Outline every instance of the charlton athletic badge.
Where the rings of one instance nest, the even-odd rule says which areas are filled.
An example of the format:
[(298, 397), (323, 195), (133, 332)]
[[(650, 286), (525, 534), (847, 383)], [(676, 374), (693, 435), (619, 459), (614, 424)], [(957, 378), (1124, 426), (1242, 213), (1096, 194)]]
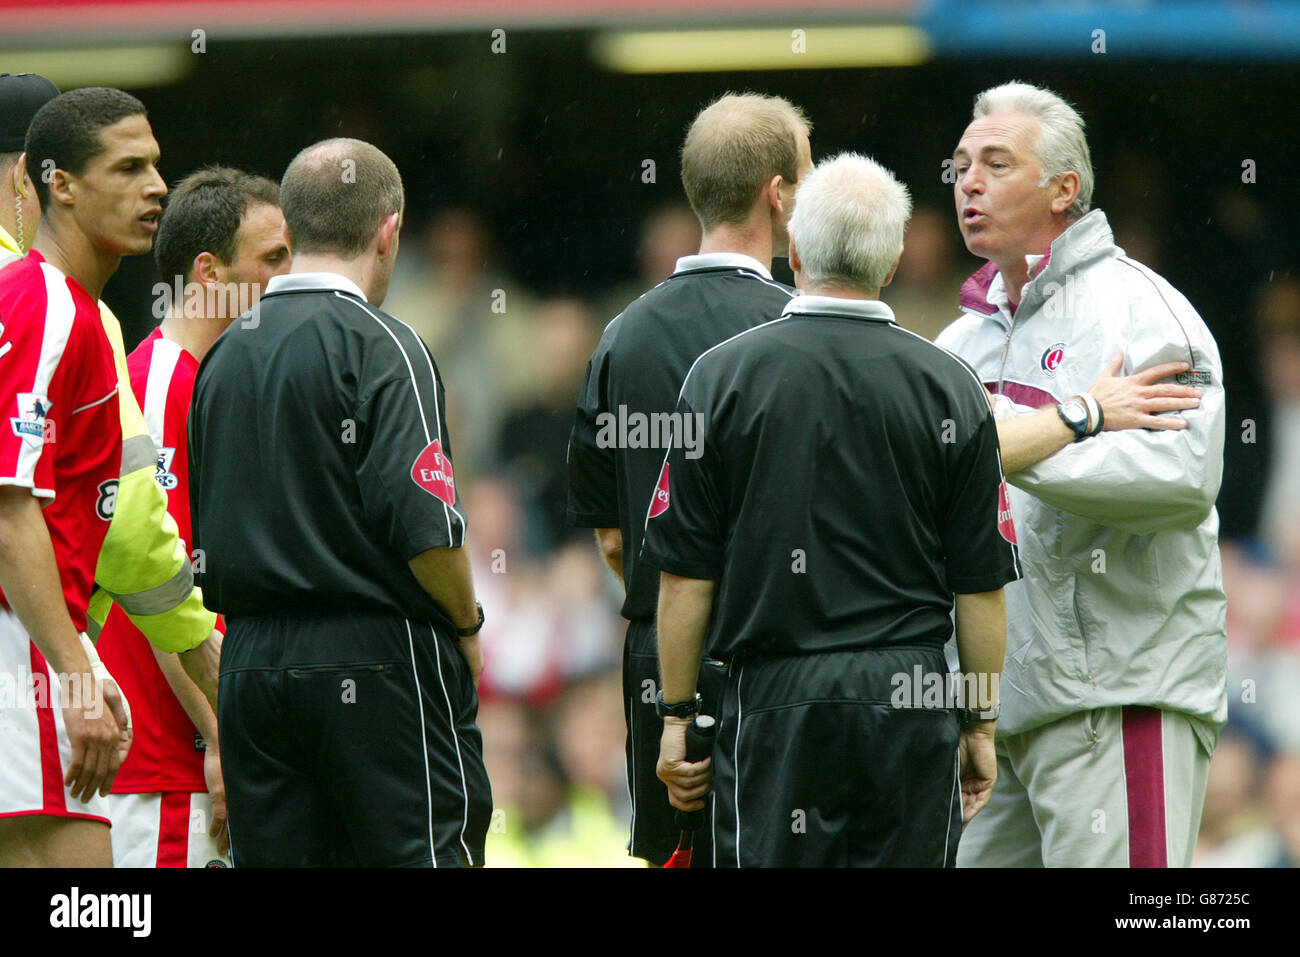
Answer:
[(454, 506), (456, 498), (453, 470), (450, 460), (443, 454), (439, 440), (433, 440), (418, 456), (411, 468), (411, 479), (418, 486), (448, 505)]
[(665, 462), (653, 497), (648, 518), (654, 518), (666, 511), (669, 506), (669, 464)]
[(1054, 377), (1058, 368), (1063, 361), (1065, 342), (1057, 342), (1047, 348), (1040, 359), (1040, 366), (1044, 374), (1049, 377)]

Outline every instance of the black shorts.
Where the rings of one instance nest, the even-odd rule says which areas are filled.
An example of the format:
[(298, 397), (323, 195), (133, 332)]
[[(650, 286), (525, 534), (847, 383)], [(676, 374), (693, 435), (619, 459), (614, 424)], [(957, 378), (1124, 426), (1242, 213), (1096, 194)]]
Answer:
[(452, 638), (436, 633), (430, 624), (381, 615), (362, 614), (331, 618), (263, 617), (233, 619), (225, 636), (219, 686), (219, 730), (233, 862), (237, 866), (480, 866), (492, 803), (476, 719), (478, 702), (469, 667)]
[(845, 651), (732, 664), (714, 746), (711, 805), (717, 867), (756, 866), (953, 866), (962, 825), (958, 759), (959, 720), (952, 709), (897, 708), (891, 705), (894, 675), (912, 677), (918, 663), (925, 673), (946, 671), (943, 655), (937, 648)]
[[(623, 672), (624, 709), (627, 727), (626, 752), (628, 788), (632, 803), (630, 854), (659, 866), (666, 862), (677, 846), (681, 833), (675, 823), (675, 810), (669, 802), (667, 788), (656, 775), (663, 724), (656, 711), (655, 698), (661, 687), (654, 622), (634, 621), (628, 624), (624, 653)], [(704, 661), (697, 688), (702, 695), (704, 714), (715, 714), (726, 679), (725, 669), (719, 663)], [(695, 834), (692, 867), (711, 868), (713, 852), (708, 822)]]

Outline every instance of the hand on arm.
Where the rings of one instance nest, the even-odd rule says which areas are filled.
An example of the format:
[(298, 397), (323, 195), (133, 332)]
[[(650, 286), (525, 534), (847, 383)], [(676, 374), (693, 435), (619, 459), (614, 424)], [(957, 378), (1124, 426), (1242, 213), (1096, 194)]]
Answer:
[[(1135, 429), (1181, 430), (1188, 426), (1182, 418), (1159, 416), (1161, 412), (1183, 411), (1200, 406), (1199, 389), (1158, 381), (1190, 368), (1185, 362), (1163, 363), (1122, 378), (1116, 376), (1123, 364), (1123, 352), (1118, 352), (1107, 364), (1088, 391), (1101, 407), (1104, 431)], [(1054, 406), (1047, 406), (1031, 414), (998, 420), (998, 432), (1004, 473), (1010, 474), (1024, 470), (1051, 456), (1074, 441), (1075, 434), (1061, 419)]]
[(121, 762), (122, 730), (111, 710), (106, 709), (102, 687), (92, 674), (90, 661), (68, 613), (53, 549), (38, 500), (23, 486), (0, 486), (0, 583), (9, 604), (56, 675), (64, 676), (67, 683), (62, 689), (61, 704), (72, 753), (64, 783), (70, 786), (73, 797), (87, 803), (96, 792), (106, 796)]
[[(478, 620), (478, 610), (467, 547), (435, 547), (419, 554), (409, 561), (409, 566), (422, 587), (446, 613), (457, 629), (471, 628)], [(476, 688), (480, 679), (484, 664), (479, 635), (459, 639), (459, 649), (469, 664)]]
[[(974, 678), (963, 682), (963, 687), (975, 689), (978, 696), (987, 693), (988, 700), (967, 701), (965, 706), (973, 710), (988, 710), (999, 703), (998, 692), (1005, 653), (1006, 617), (1003, 589), (988, 592), (956, 595), (956, 639), (962, 674)], [(963, 797), (963, 825), (967, 824), (988, 803), (997, 776), (997, 765), (994, 747), (996, 720), (973, 723), (962, 728), (960, 740), (961, 782)]]
[[(686, 701), (694, 697), (712, 604), (715, 584), (713, 580), (686, 578), (662, 571), (659, 597), (657, 625), (662, 691), (666, 703), (673, 704)], [(711, 759), (696, 763), (686, 763), (685, 731), (692, 719), (665, 717), (657, 775), (667, 786), (672, 806), (682, 810), (698, 810), (704, 807), (703, 798), (709, 791)]]

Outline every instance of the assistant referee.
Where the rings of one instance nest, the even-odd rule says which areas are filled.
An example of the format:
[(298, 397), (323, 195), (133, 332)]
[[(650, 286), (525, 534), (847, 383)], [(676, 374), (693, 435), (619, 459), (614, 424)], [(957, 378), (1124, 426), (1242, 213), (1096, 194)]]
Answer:
[[(699, 255), (680, 258), (671, 277), (632, 303), (608, 325), (589, 364), (569, 444), (568, 524), (595, 528), (602, 554), (627, 588), (622, 613), (628, 619), (623, 664), (627, 773), (632, 805), (630, 853), (661, 866), (672, 853), (680, 836), (664, 785), (655, 777), (660, 723), (656, 705), (660, 677), (654, 623), (659, 573), (638, 558), (644, 524), (670, 434), (666, 428), (685, 372), (703, 350), (779, 314), (794, 292), (771, 278), (771, 258), (787, 254), (786, 228), (798, 181), (811, 167), (808, 121), (800, 110), (780, 97), (727, 94), (702, 110), (691, 125), (682, 150), (682, 179), (688, 199), (704, 230)], [(697, 835), (693, 860), (695, 867), (709, 866), (712, 856), (706, 833)], [(721, 672), (708, 665), (702, 678), (706, 696), (721, 685)]]
[[(676, 443), (662, 468), (664, 495), (648, 512), (643, 558), (663, 570), (657, 617), (667, 716), (662, 737), (661, 773), (678, 807), (702, 807), (712, 770), (714, 839), (718, 866), (941, 866), (953, 864), (964, 811), (972, 815), (988, 798), (996, 771), (992, 742), (1005, 633), (1002, 585), (1018, 577), (1013, 529), (998, 516), (1002, 483), (996, 429), (986, 392), (965, 363), (897, 325), (878, 294), (896, 269), (911, 204), (906, 190), (888, 171), (866, 158), (848, 154), (819, 165), (802, 184), (790, 226), (792, 267), (800, 293), (777, 320), (754, 328), (702, 354), (685, 379), (677, 411), (704, 421), (703, 453), (693, 458)], [(684, 736), (706, 633), (708, 653), (730, 665), (711, 765), (684, 763)], [(974, 700), (946, 700), (943, 647), (950, 634), (955, 592), (961, 669), (974, 676)], [(953, 704), (969, 706), (959, 792), (959, 722)]]
[(334, 138), (306, 148), (287, 167), (280, 196), (294, 258), (292, 273), (272, 279), (257, 309), (236, 321), (215, 343), (198, 371), (190, 420), (192, 516), (206, 603), (228, 620), (219, 689), (219, 715), (234, 866), (481, 866), (491, 800), (476, 720), (482, 610), (476, 603), (465, 544), (465, 516), (455, 484), (440, 376), (426, 347), (407, 325), (379, 310), (393, 270), (404, 199), (399, 172), (384, 153), (362, 141)]

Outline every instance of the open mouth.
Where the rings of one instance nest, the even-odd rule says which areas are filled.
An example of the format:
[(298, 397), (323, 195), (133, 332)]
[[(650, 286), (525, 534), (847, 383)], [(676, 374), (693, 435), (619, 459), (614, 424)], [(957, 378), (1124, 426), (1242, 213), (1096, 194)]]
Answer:
[(138, 218), (138, 221), (152, 231), (157, 231), (159, 221), (161, 214), (161, 209), (149, 212)]
[(986, 218), (984, 213), (978, 210), (972, 208), (968, 208), (963, 211), (962, 220), (964, 224), (970, 225), (981, 221)]

